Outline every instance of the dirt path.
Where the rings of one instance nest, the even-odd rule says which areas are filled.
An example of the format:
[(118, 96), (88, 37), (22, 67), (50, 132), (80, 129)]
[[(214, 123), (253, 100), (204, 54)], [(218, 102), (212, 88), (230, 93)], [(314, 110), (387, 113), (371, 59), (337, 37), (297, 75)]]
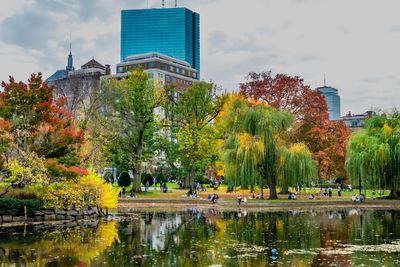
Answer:
[(206, 200), (196, 200), (188, 199), (184, 200), (178, 199), (121, 199), (118, 205), (118, 208), (194, 208), (207, 208), (230, 209), (242, 208), (259, 209), (303, 209), (326, 208), (373, 208), (396, 209), (400, 209), (400, 201), (396, 200), (372, 200), (362, 203), (341, 200), (337, 201), (311, 200), (303, 200), (275, 202), (259, 201), (243, 203), (239, 206), (235, 201), (218, 201), (215, 205)]

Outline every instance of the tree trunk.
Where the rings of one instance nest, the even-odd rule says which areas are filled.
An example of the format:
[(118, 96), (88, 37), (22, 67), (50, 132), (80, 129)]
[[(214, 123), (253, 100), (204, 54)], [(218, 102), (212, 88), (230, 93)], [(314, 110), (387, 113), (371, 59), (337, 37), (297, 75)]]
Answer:
[(359, 195), (363, 194), (362, 193), (361, 179), (361, 176), (359, 179)]
[(131, 192), (141, 192), (141, 162), (141, 157), (143, 150), (143, 138), (144, 130), (140, 130), (139, 133), (138, 138), (138, 142), (135, 153), (136, 163), (135, 161), (134, 175), (134, 179), (132, 188)]
[(279, 194), (289, 194), (288, 185), (285, 178), (284, 180), (283, 178), (282, 183), (282, 188)]
[(400, 199), (400, 191), (396, 190), (397, 189), (392, 188), (390, 192), (389, 198), (392, 199)]
[(263, 190), (264, 187), (263, 180), (261, 177), (261, 199), (264, 199)]
[(276, 190), (276, 178), (275, 176), (270, 179), (269, 190), (270, 188), (270, 194), (269, 199), (278, 199), (277, 193)]
[(194, 182), (195, 170), (194, 171), (193, 169), (189, 171), (185, 178), (184, 184), (184, 188), (189, 189), (188, 194), (189, 195), (191, 195), (193, 192), (193, 186)]

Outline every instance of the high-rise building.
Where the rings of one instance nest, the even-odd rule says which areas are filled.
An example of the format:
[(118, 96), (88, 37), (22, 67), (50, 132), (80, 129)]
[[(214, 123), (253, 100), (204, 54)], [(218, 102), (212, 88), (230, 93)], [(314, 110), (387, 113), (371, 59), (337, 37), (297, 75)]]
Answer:
[(192, 11), (186, 8), (162, 8), (160, 9), (147, 9), (125, 10), (121, 10), (121, 62), (124, 62), (125, 58), (129, 56), (148, 53), (157, 52), (189, 63), (192, 68), (196, 69), (198, 74), (200, 73), (200, 61), (199, 14)]
[(331, 87), (324, 85), (326, 86), (316, 88), (315, 90), (320, 91), (324, 97), (327, 103), (329, 116), (330, 120), (340, 120), (341, 118), (340, 97), (338, 94), (338, 89)]

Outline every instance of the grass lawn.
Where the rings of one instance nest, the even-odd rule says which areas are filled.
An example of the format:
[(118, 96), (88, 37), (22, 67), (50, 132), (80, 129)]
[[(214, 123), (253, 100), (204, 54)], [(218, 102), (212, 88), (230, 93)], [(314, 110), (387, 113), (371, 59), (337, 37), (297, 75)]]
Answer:
[[(184, 193), (185, 192), (175, 191), (169, 191), (166, 193), (164, 193), (158, 190), (150, 190), (146, 192), (137, 193), (136, 195), (136, 199), (175, 199), (182, 198), (182, 196)], [(130, 194), (126, 194), (127, 197)]]

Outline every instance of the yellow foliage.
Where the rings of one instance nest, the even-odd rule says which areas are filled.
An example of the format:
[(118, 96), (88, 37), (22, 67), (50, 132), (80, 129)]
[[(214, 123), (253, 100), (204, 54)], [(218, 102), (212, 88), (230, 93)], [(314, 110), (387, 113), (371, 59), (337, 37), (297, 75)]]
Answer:
[(390, 137), (390, 136), (392, 132), (392, 129), (386, 122), (383, 128), (383, 131), (386, 138)]
[(45, 231), (39, 240), (33, 243), (19, 244), (19, 248), (25, 251), (36, 250), (38, 254), (34, 261), (35, 264), (27, 265), (30, 266), (45, 266), (52, 262), (60, 256), (58, 255), (64, 255), (67, 257), (75, 257), (79, 262), (74, 266), (90, 266), (92, 259), (100, 255), (115, 242), (116, 243), (121, 243), (118, 235), (117, 222), (107, 221), (100, 221), (96, 227), (86, 227), (66, 228), (54, 231)]
[(4, 166), (9, 171), (9, 175), (3, 178), (3, 181), (13, 184), (17, 184), (21, 186), (34, 183), (46, 184), (50, 181), (46, 174), (46, 170), (41, 160), (37, 158), (35, 154), (25, 153), (20, 159), (16, 159), (11, 161)]
[(95, 206), (101, 209), (110, 208), (116, 208), (118, 199), (119, 190), (114, 189), (111, 184), (106, 183), (100, 176), (92, 170), (90, 170), (88, 175), (79, 177), (78, 182), (71, 181), (63, 183), (54, 183), (48, 186), (43, 201), (45, 207), (72, 208), (70, 207), (81, 208), (84, 206)]

